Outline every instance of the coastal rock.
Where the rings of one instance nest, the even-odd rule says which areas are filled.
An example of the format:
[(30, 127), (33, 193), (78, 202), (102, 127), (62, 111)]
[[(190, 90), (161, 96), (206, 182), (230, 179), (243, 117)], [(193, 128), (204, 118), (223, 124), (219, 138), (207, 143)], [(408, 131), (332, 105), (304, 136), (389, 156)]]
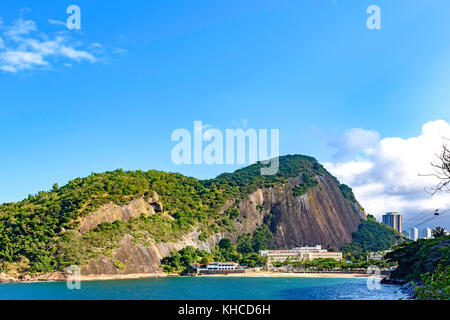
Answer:
[(382, 284), (386, 284), (401, 285), (405, 285), (406, 283), (406, 281), (405, 280), (397, 279), (392, 279), (388, 277), (384, 277), (380, 282)]
[(18, 281), (17, 279), (5, 273), (0, 273), (0, 283), (10, 282), (14, 282)]
[(65, 273), (59, 272), (55, 272), (53, 273), (36, 276), (34, 279), (38, 281), (65, 281), (68, 279), (69, 275)]
[(400, 290), (406, 294), (407, 294), (409, 299), (415, 299), (417, 295), (415, 291), (415, 286), (410, 282), (406, 282), (408, 283), (404, 283), (400, 288)]
[(38, 281), (36, 280), (38, 279), (34, 279), (31, 275), (26, 274), (26, 275), (21, 276), (17, 279), (24, 282)]

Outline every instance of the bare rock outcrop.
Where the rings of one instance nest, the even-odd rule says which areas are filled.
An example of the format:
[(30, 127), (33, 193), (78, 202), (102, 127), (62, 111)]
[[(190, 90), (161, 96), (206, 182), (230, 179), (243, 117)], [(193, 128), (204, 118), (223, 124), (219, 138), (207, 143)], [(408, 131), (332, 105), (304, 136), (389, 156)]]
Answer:
[(18, 281), (17, 279), (5, 273), (0, 273), (0, 283), (10, 282), (14, 282)]
[[(122, 206), (117, 205), (113, 203), (109, 203), (100, 207), (100, 208), (84, 217), (81, 222), (79, 230), (82, 234), (93, 229), (100, 224), (105, 222), (109, 222), (111, 223), (119, 220), (124, 221), (128, 221), (132, 218), (138, 217), (142, 214), (151, 215), (155, 213), (154, 202), (149, 202), (144, 200), (144, 198), (138, 198), (131, 201), (128, 205)], [(161, 206), (161, 212), (162, 210), (162, 204)]]
[(192, 246), (201, 249), (210, 251), (220, 240), (223, 237), (219, 234), (210, 237), (207, 241), (200, 241), (198, 232), (195, 231), (183, 236), (181, 240), (176, 242), (153, 242), (147, 246), (140, 244), (134, 244), (132, 235), (126, 234), (121, 241), (120, 247), (115, 253), (113, 258), (103, 256), (90, 262), (87, 266), (82, 269), (82, 275), (105, 274), (111, 275), (120, 274), (157, 273), (163, 271), (160, 267), (160, 263), (163, 258), (167, 256), (173, 251), (177, 251), (187, 246)]
[(272, 214), (271, 230), (274, 235), (273, 247), (279, 249), (285, 249), (303, 245), (315, 245), (319, 244), (323, 246), (338, 249), (344, 244), (352, 241), (351, 234), (357, 230), (361, 220), (366, 218), (365, 214), (357, 203), (353, 204), (344, 197), (334, 179), (328, 176), (318, 176), (318, 185), (312, 188), (304, 195), (297, 197), (293, 196), (293, 188), (302, 181), (300, 177), (290, 178), (286, 184), (267, 189), (259, 189), (245, 198), (239, 205), (241, 216), (234, 224), (236, 232), (232, 238), (236, 239), (239, 234), (250, 233), (263, 224), (264, 216)]

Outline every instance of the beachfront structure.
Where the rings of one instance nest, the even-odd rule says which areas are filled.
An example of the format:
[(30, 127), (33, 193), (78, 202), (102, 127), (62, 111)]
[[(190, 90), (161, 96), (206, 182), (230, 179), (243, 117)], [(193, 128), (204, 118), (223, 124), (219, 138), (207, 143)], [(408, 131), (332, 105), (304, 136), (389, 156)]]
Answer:
[(418, 228), (414, 227), (409, 230), (409, 239), (413, 241), (417, 241), (419, 237), (419, 232)]
[(369, 255), (367, 256), (367, 260), (374, 260), (379, 261), (383, 260), (384, 257), (386, 253), (390, 252), (390, 250), (384, 250), (386, 251), (369, 252)]
[(193, 264), (190, 266), (198, 271), (213, 271), (232, 270), (236, 270), (239, 266), (239, 264), (234, 262), (213, 262), (205, 266), (198, 264)]
[(342, 252), (329, 252), (325, 249), (322, 249), (320, 245), (312, 247), (300, 247), (294, 248), (290, 250), (261, 250), (260, 253), (263, 256), (268, 256), (268, 263), (270, 264), (275, 261), (282, 262), (289, 259), (291, 261), (296, 261), (313, 260), (319, 258), (331, 258), (337, 260), (342, 260)]
[(432, 232), (430, 228), (427, 227), (423, 229), (422, 232), (421, 238), (426, 239), (431, 239), (432, 237)]
[(391, 227), (401, 233), (402, 233), (402, 216), (400, 213), (396, 212), (389, 212), (382, 216), (382, 220), (383, 224), (385, 224)]

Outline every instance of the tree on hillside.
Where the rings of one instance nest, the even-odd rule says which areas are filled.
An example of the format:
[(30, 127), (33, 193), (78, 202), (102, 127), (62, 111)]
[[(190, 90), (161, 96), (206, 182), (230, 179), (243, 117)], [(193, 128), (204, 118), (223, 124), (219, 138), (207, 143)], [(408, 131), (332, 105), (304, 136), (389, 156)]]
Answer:
[(435, 172), (430, 175), (436, 177), (439, 181), (436, 187), (431, 190), (433, 195), (439, 192), (450, 192), (450, 149), (447, 144), (443, 144), (441, 153), (437, 155), (437, 160), (431, 164)]
[(211, 257), (207, 256), (205, 256), (200, 260), (200, 264), (205, 265), (207, 265), (211, 263), (212, 262), (213, 262)]
[(445, 229), (441, 227), (437, 226), (439, 227), (434, 228), (432, 231), (432, 235), (435, 239), (436, 238), (442, 237), (446, 235)]
[(218, 244), (219, 248), (224, 249), (231, 249), (233, 246), (233, 244), (230, 239), (226, 238), (224, 238), (220, 240)]

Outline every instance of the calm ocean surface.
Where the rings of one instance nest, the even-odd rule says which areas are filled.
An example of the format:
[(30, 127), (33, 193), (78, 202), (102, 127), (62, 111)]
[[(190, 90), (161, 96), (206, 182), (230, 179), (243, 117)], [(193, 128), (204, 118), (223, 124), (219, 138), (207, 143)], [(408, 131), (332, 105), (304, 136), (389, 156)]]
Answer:
[(91, 281), (81, 282), (81, 290), (68, 290), (65, 282), (19, 283), (12, 283), (0, 284), (0, 299), (69, 299), (73, 300), (86, 299), (106, 299), (110, 300), (119, 299), (150, 300), (194, 300), (198, 299), (215, 300), (258, 300), (262, 299), (287, 300), (333, 300), (337, 299), (350, 300), (358, 299), (383, 300), (395, 300), (407, 297), (394, 285), (380, 285), (378, 289), (369, 290), (366, 284), (366, 279), (330, 278), (227, 278), (217, 277), (205, 278), (187, 277), (185, 278), (162, 278), (127, 280), (103, 281)]

